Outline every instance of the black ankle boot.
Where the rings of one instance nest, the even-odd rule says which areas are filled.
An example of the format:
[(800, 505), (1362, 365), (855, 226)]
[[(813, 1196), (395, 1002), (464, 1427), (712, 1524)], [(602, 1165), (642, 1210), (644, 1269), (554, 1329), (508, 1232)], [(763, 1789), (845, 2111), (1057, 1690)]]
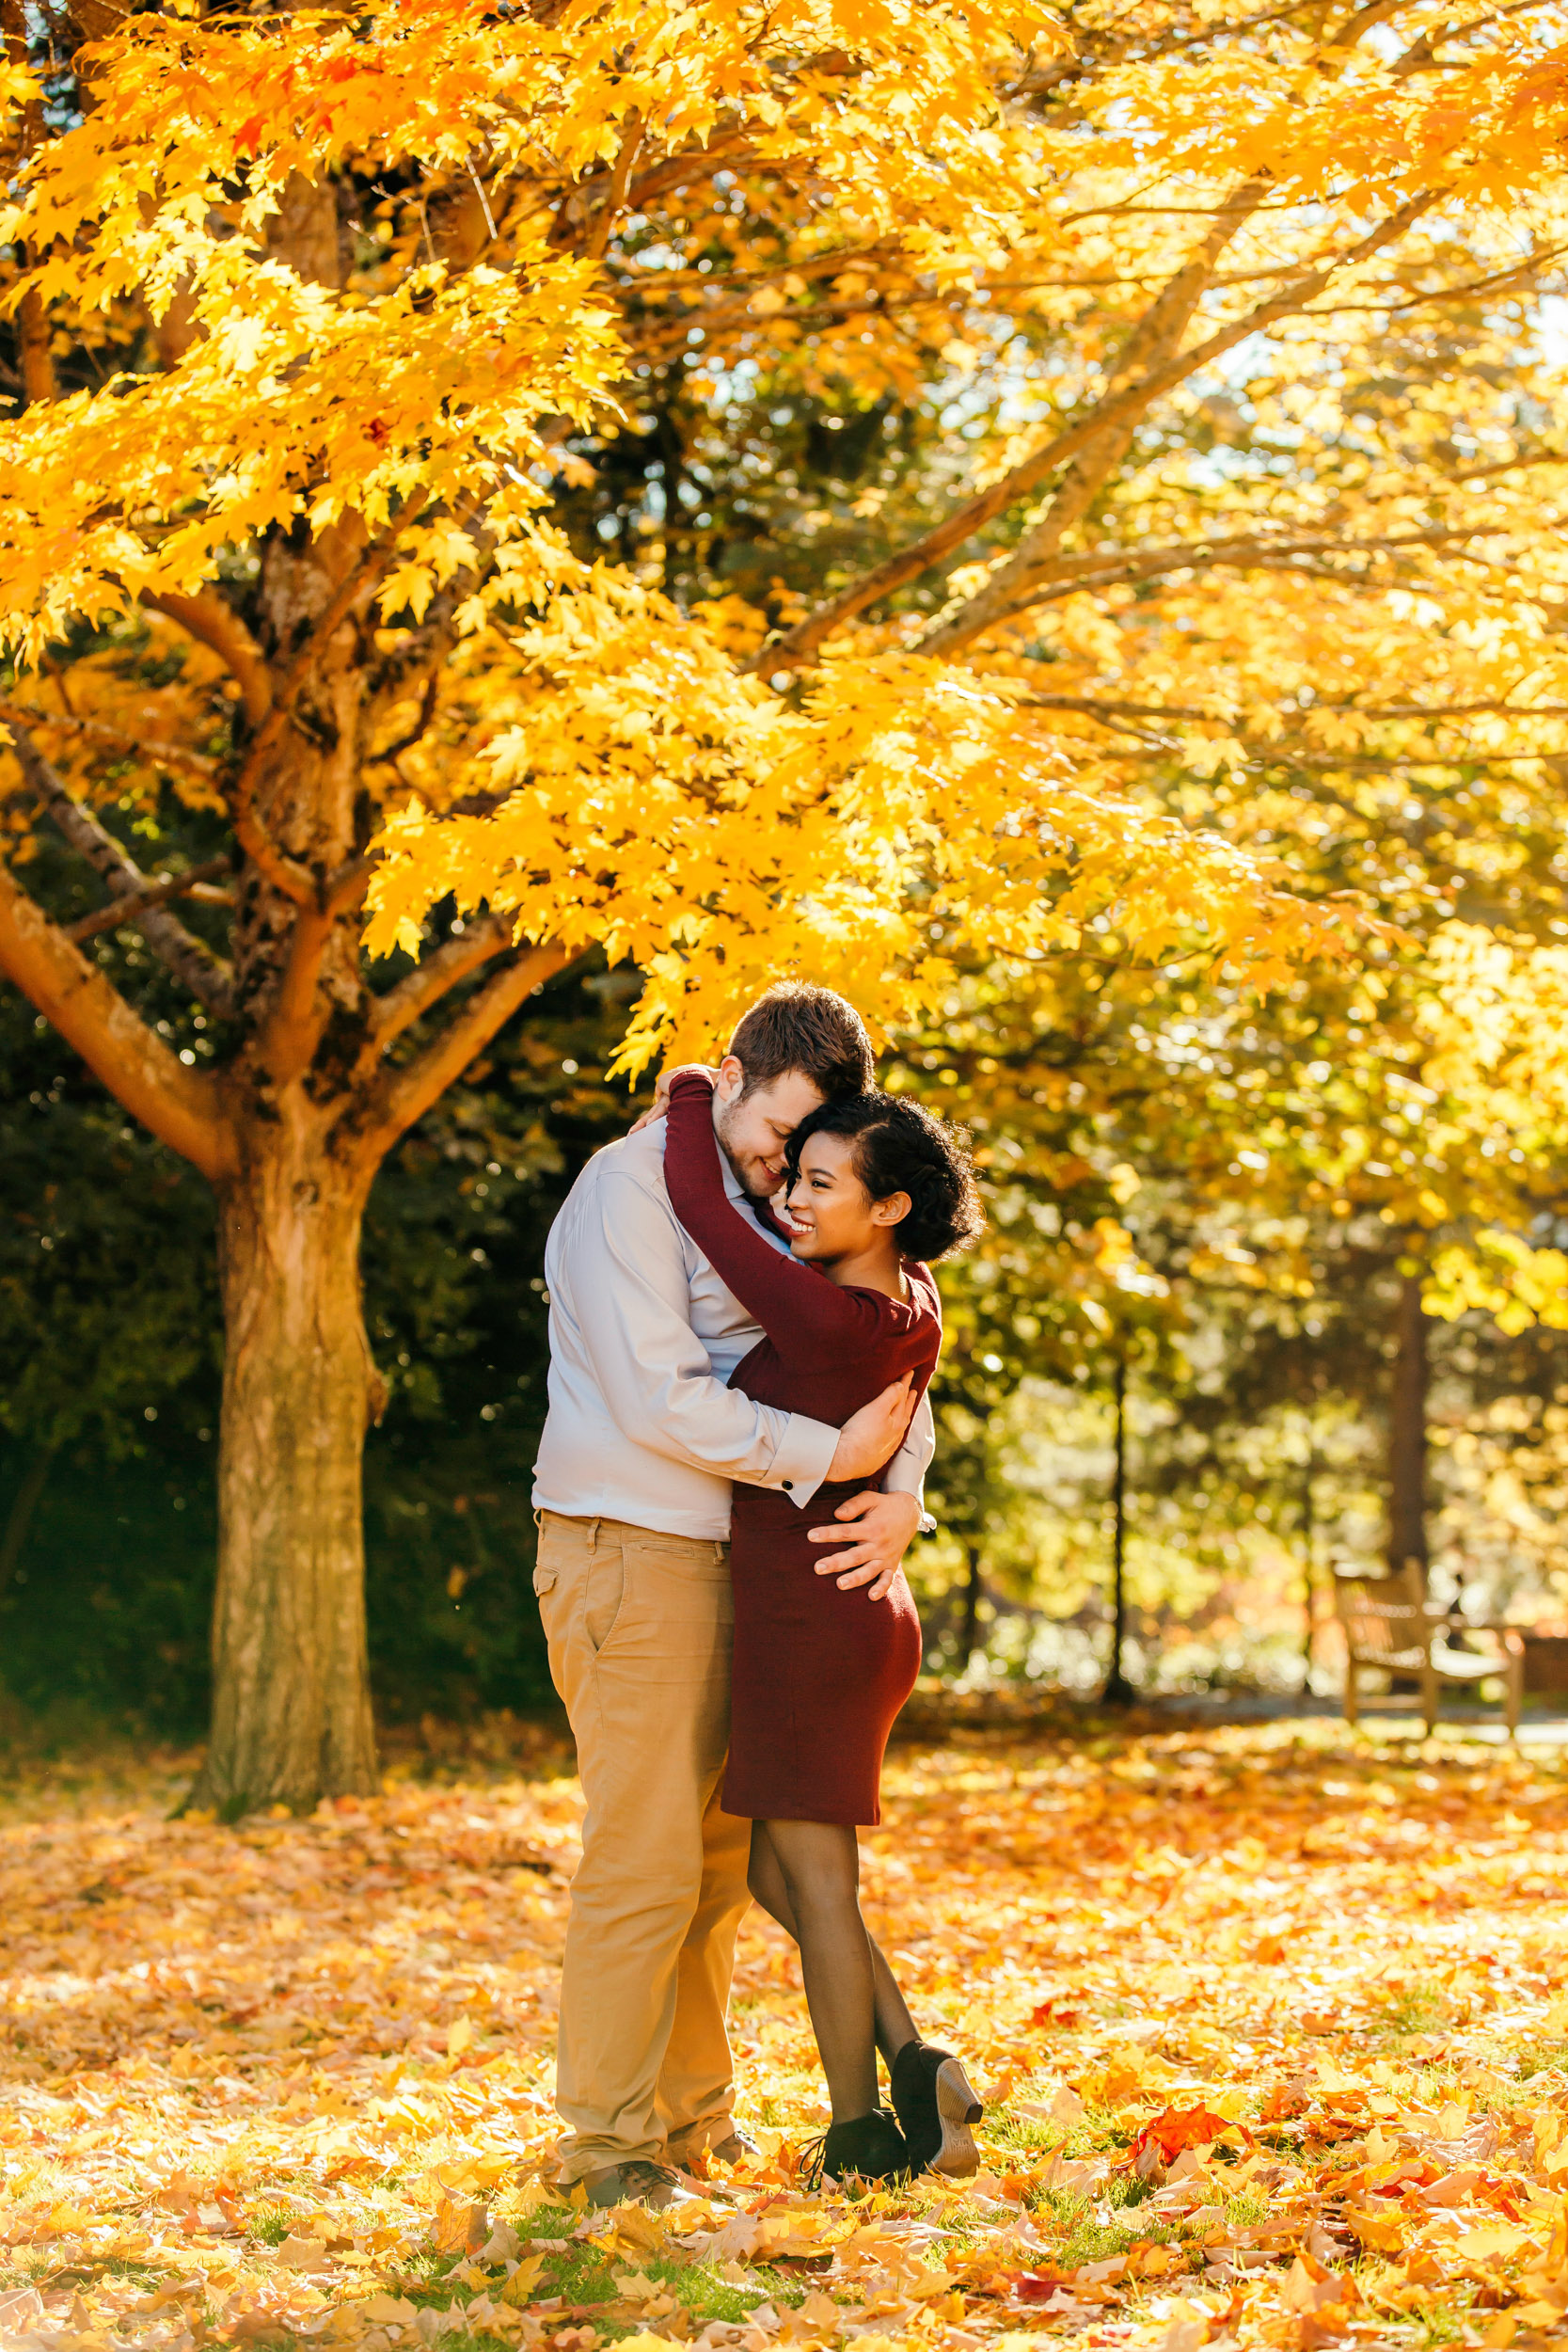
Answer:
[(966, 2177), (979, 2170), (979, 2160), (971, 2128), (984, 2113), (958, 2058), (941, 2048), (914, 2041), (898, 2052), (891, 2074), (892, 2097), (915, 2170), (929, 2169), (949, 2177)]
[(894, 2118), (879, 2107), (866, 2115), (832, 2125), (810, 2152), (806, 2185), (815, 2191), (828, 2175), (841, 2184), (857, 2177), (867, 2181), (907, 2178), (913, 2168), (911, 2153)]

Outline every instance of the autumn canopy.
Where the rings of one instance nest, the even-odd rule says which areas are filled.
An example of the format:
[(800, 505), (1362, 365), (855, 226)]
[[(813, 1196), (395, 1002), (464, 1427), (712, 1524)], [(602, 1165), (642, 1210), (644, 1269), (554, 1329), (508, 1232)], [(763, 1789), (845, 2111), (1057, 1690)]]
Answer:
[[(227, 1332), (215, 1726), (205, 1796), (230, 1808), (371, 1786), (358, 1496), (361, 1438), (381, 1391), (358, 1307), (359, 1220), (382, 1158), (553, 975), (595, 949), (644, 975), (625, 1065), (708, 1043), (763, 977), (794, 966), (842, 987), (886, 1026), (933, 1016), (974, 957), (1006, 956), (1021, 975), (1105, 961), (1267, 988), (1305, 970), (1422, 971), (1430, 1037), (1461, 1091), (1508, 1084), (1550, 1124), (1565, 1104), (1541, 1016), (1564, 998), (1563, 953), (1540, 928), (1477, 944), (1464, 893), (1550, 826), (1568, 697), (1560, 350), (1542, 310), (1563, 244), (1568, 56), (1554, 10), (1526, 5), (1460, 24), (1435, 5), (1070, 8), (846, 0), (777, 8), (610, 0), (489, 8), (426, 0), (356, 12), (7, 4), (4, 299), (17, 363), (0, 438), (0, 602), (9, 865), (0, 871), (0, 965), (134, 1116), (206, 1174), (220, 1195)], [(795, 403), (816, 405), (863, 478), (832, 511), (796, 498), (788, 438)], [(28, 883), (41, 818), (102, 877), (113, 915), (52, 922)], [(156, 874), (132, 852), (175, 808), (201, 820), (209, 855)], [(181, 984), (180, 1010), (150, 1026), (117, 984), (145, 947)], [(1480, 1214), (1508, 1210), (1497, 1169)]]

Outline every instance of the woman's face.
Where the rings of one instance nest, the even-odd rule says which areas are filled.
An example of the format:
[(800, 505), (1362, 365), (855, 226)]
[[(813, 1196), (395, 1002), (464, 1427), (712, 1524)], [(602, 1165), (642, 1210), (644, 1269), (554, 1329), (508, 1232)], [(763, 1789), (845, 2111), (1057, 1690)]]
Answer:
[(901, 1192), (875, 1202), (854, 1168), (852, 1139), (824, 1133), (808, 1138), (801, 1151), (799, 1174), (781, 1190), (773, 1204), (790, 1232), (792, 1253), (800, 1259), (829, 1261), (859, 1255), (874, 1248), (909, 1213), (910, 1196)]

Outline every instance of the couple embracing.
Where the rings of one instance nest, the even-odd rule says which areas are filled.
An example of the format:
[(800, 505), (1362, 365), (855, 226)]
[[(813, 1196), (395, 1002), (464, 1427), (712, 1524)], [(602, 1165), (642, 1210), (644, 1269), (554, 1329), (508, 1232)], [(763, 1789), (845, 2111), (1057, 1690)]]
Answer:
[[(926, 1391), (941, 1347), (940, 1304), (927, 1264), (974, 1235), (980, 1215), (967, 1154), (956, 1134), (911, 1102), (877, 1092), (869, 1040), (853, 1009), (829, 991), (786, 982), (746, 1012), (718, 1070), (675, 1072), (639, 1127), (588, 1163), (553, 1226), (545, 1258), (550, 1322), (549, 1408), (534, 1479), (539, 1544), (534, 1580), (555, 1682), (574, 1729), (587, 1806), (563, 1963), (556, 2102), (569, 2128), (561, 2172), (595, 2204), (678, 2198), (682, 2168), (750, 2153), (736, 2123), (725, 2015), (738, 1923), (752, 1897), (794, 1938), (832, 2108), (816, 2174), (874, 2179), (976, 2169), (970, 2127), (981, 2112), (957, 2058), (924, 2041), (859, 1910), (857, 1825), (876, 1824), (885, 1740), (920, 1668), (921, 1631), (899, 1562), (925, 1516), (920, 1489), (935, 1441)], [(893, 2113), (879, 2105), (878, 2051), (889, 2067)]]

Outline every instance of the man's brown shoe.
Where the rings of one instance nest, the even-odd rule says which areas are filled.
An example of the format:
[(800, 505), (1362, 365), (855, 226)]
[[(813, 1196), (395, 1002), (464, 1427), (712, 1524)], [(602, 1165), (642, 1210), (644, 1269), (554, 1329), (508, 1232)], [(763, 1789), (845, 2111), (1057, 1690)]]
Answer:
[(676, 2174), (668, 2168), (646, 2160), (632, 2160), (582, 2178), (589, 2203), (595, 2208), (609, 2208), (624, 2202), (638, 2202), (658, 2209), (690, 2199), (690, 2192), (683, 2187)]
[(755, 2143), (737, 2126), (725, 2138), (711, 2145), (707, 2153), (726, 2164), (733, 2165), (756, 2158), (761, 2153)]

